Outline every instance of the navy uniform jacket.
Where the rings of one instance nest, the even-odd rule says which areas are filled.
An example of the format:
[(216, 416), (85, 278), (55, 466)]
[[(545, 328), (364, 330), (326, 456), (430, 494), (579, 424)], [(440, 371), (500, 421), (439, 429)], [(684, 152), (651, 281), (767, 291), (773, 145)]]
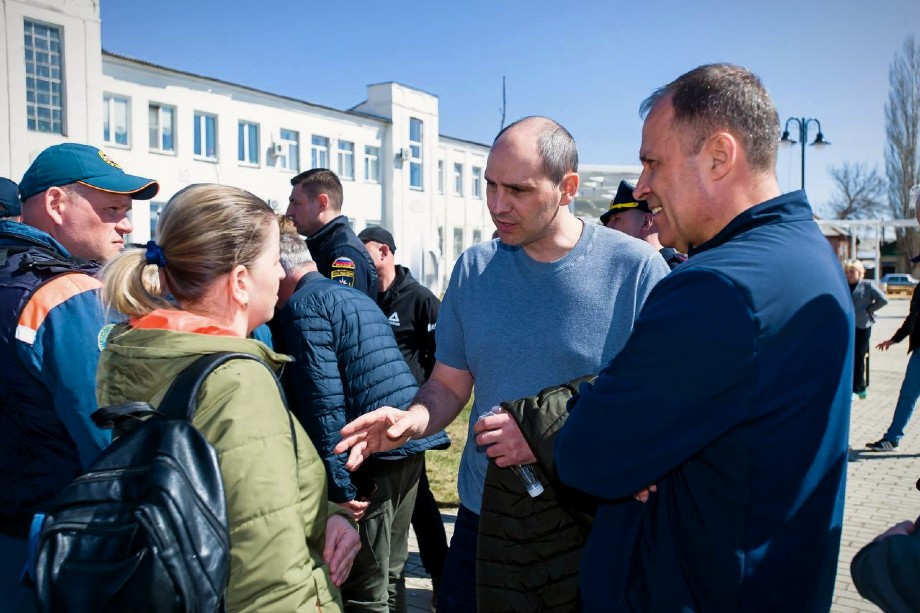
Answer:
[(374, 301), (377, 296), (377, 275), (375, 266), (363, 243), (358, 239), (345, 216), (341, 215), (331, 221), (313, 235), (307, 238), (307, 246), (319, 272), (325, 277), (344, 285), (355, 288), (365, 293)]
[(0, 250), (5, 256), (0, 265), (0, 533), (25, 539), (32, 514), (45, 508), (110, 441), (110, 433), (96, 428), (89, 416), (96, 408), (96, 370), (107, 319), (99, 298), (100, 282), (92, 276), (99, 268), (93, 263), (71, 264), (68, 252), (53, 238), (31, 226), (10, 221), (0, 221)]
[[(599, 375), (593, 386), (583, 386), (556, 443), (556, 468), (564, 483), (611, 502), (601, 505), (582, 562), (581, 587), (586, 611), (619, 609), (642, 611), (827, 611), (831, 605), (842, 528), (855, 327), (852, 301), (840, 264), (815, 223), (804, 192), (797, 191), (760, 204), (739, 215), (714, 238), (690, 251), (690, 258), (654, 287), (625, 347)], [(654, 483), (658, 489), (645, 506), (631, 502), (632, 494)], [(680, 369), (663, 369), (664, 364), (682, 364)], [(616, 585), (624, 586), (624, 593), (609, 592)], [(613, 547), (633, 539), (633, 547)]]

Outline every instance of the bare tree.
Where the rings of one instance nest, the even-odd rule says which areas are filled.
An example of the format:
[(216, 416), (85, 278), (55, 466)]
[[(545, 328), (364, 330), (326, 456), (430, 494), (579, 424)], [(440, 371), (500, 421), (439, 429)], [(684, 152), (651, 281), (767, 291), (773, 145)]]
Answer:
[[(889, 205), (891, 211), (896, 218), (913, 217), (909, 199), (909, 189), (920, 181), (920, 94), (920, 48), (914, 36), (910, 35), (892, 61), (889, 71), (889, 99), (885, 106), (887, 144), (885, 151), (885, 166), (888, 183)], [(897, 233), (899, 246), (903, 257), (908, 258), (917, 252), (912, 239), (916, 231), (899, 229)]]
[(838, 219), (867, 219), (880, 217), (887, 209), (885, 198), (887, 187), (885, 180), (875, 168), (870, 169), (866, 163), (851, 164), (847, 162), (830, 170), (836, 188), (836, 192), (829, 201), (829, 206), (834, 217)]

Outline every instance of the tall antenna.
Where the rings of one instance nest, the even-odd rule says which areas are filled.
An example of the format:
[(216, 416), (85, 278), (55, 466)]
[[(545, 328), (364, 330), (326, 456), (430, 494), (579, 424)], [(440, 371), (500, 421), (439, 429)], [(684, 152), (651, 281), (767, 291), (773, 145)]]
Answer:
[(501, 118), (501, 123), (499, 131), (501, 131), (504, 127), (505, 120), (506, 114), (506, 79), (503, 74), (502, 81), (502, 95)]

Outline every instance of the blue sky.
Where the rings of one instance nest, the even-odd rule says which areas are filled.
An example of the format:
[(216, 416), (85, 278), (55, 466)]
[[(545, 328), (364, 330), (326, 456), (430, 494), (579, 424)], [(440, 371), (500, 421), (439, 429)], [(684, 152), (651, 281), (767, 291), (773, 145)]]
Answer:
[[(884, 107), (888, 93), (888, 66), (910, 32), (920, 36), (919, 0), (775, 0), (771, 2), (696, 0), (661, 0), (657, 2), (506, 0), (470, 0), (450, 3), (419, 0), (342, 2), (307, 0), (160, 0), (154, 5), (123, 0), (102, 0), (102, 46), (109, 51), (338, 108), (348, 108), (364, 100), (366, 84), (395, 80), (440, 96), (441, 134), (489, 143), (499, 128), (502, 76), (507, 78), (507, 121), (531, 114), (549, 115), (567, 127), (578, 140), (581, 163), (636, 164), (641, 135), (640, 103), (651, 91), (697, 65), (721, 60), (745, 65), (759, 75), (775, 99), (782, 121), (791, 116), (818, 117), (831, 147), (806, 151), (807, 192), (818, 210), (834, 193), (828, 169), (844, 162), (866, 162), (884, 172)], [(800, 186), (800, 148), (780, 152), (777, 175), (784, 191)]]

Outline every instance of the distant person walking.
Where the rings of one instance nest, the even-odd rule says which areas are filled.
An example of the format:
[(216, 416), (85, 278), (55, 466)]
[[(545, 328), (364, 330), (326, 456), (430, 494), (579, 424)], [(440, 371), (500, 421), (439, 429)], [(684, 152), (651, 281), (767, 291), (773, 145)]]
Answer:
[(865, 273), (865, 268), (861, 261), (854, 259), (844, 261), (844, 269), (853, 300), (855, 313), (855, 340), (853, 390), (854, 398), (865, 399), (867, 395), (868, 377), (868, 365), (867, 358), (870, 346), (871, 328), (875, 321), (874, 313), (889, 303), (883, 292), (873, 283), (864, 279)]
[(909, 311), (903, 323), (891, 338), (878, 344), (876, 348), (884, 352), (893, 344), (898, 343), (909, 336), (908, 351), (910, 355), (891, 424), (883, 437), (878, 441), (867, 443), (866, 447), (872, 451), (891, 451), (898, 447), (906, 426), (910, 420), (916, 403), (920, 395), (920, 352), (916, 351), (920, 343), (920, 325), (918, 321), (920, 317), (920, 292), (917, 285), (914, 289), (911, 299)]

